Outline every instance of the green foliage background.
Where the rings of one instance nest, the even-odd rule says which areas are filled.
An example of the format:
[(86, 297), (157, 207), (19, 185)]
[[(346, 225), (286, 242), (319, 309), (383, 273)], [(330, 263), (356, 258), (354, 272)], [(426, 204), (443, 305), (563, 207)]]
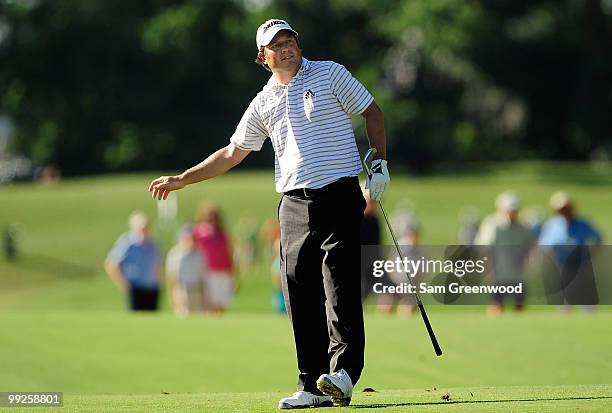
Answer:
[[(270, 17), (286, 18), (300, 33), (305, 56), (310, 59), (331, 59), (343, 63), (372, 91), (385, 111), (390, 157), (396, 165), (427, 173), (441, 163), (486, 160), (537, 158), (554, 159), (608, 159), (612, 149), (612, 8), (611, 0), (501, 0), (497, 1), (425, 0), (402, 1), (330, 0), (205, 0), (85, 1), (1, 0), (0, 9), (0, 114), (12, 118), (18, 127), (10, 148), (42, 164), (57, 164), (67, 174), (186, 167), (227, 142), (245, 108), (269, 76), (252, 62), (256, 53), (254, 34), (259, 24)], [(246, 160), (248, 166), (270, 165), (272, 151), (267, 144), (263, 155)], [(360, 143), (366, 144), (362, 128), (358, 130)]]

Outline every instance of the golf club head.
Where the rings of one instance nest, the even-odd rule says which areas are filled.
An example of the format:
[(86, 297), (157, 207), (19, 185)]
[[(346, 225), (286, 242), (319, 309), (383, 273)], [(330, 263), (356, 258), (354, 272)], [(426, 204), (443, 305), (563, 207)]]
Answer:
[(377, 150), (374, 148), (369, 148), (363, 160), (363, 163), (367, 174), (371, 176), (370, 165), (372, 160), (377, 153)]

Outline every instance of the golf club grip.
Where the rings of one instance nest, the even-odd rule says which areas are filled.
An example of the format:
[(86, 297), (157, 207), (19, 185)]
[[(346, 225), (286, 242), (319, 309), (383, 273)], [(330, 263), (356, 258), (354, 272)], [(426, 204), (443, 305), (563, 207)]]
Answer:
[(422, 304), (423, 303), (419, 303), (418, 305), (422, 318), (424, 322), (429, 335), (431, 341), (435, 351), (436, 356), (440, 356), (443, 354), (436, 337), (429, 321), (428, 317)]

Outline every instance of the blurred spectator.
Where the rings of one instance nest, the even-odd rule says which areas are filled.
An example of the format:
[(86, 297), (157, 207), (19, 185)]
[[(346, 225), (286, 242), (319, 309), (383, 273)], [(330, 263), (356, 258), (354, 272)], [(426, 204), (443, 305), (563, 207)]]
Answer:
[(415, 215), (416, 206), (412, 200), (406, 199), (402, 199), (398, 201), (394, 207), (393, 211), (389, 217), (390, 224), (394, 234), (401, 234), (404, 230), (408, 221), (412, 220)]
[(280, 237), (275, 240), (273, 247), (274, 249), (274, 258), (272, 262), (271, 267), (272, 282), (274, 287), (273, 300), (273, 306), (276, 312), (280, 314), (286, 314), (286, 308), (282, 286), (281, 266), (280, 253)]
[[(543, 224), (539, 240), (540, 245), (556, 246), (571, 245), (587, 245), (600, 244), (602, 240), (600, 232), (590, 223), (585, 219), (576, 217), (574, 203), (566, 192), (559, 191), (553, 194), (550, 199), (550, 205), (555, 214)], [(563, 258), (562, 253), (558, 258)]]
[(263, 224), (260, 230), (260, 236), (262, 243), (264, 247), (262, 251), (266, 262), (272, 261), (275, 254), (274, 245), (275, 242), (280, 239), (280, 226), (278, 218), (268, 218)]
[(559, 304), (596, 304), (598, 300), (588, 245), (601, 245), (602, 237), (599, 231), (585, 219), (576, 216), (574, 202), (566, 192), (559, 191), (553, 194), (550, 199), (550, 205), (555, 214), (543, 224), (538, 243), (544, 250), (549, 252), (554, 262), (556, 269), (554, 277), (547, 279), (548, 294), (557, 292), (561, 293)]
[(61, 171), (56, 165), (44, 165), (44, 166), (37, 168), (35, 172), (35, 179), (40, 183), (47, 186), (54, 185), (60, 182), (62, 176)]
[(207, 270), (205, 280), (207, 310), (217, 313), (225, 311), (228, 307), (233, 297), (235, 290), (235, 281), (233, 275), (232, 255), (229, 237), (224, 230), (220, 210), (216, 205), (205, 203), (199, 208), (194, 234), (194, 238), (197, 246), (206, 259)]
[(459, 215), (459, 228), (457, 236), (460, 245), (469, 246), (474, 245), (474, 242), (479, 230), (480, 224), (480, 216), (477, 209), (469, 207), (462, 210)]
[(368, 254), (362, 254), (362, 263), (361, 267), (362, 275), (361, 282), (362, 302), (364, 302), (372, 291), (374, 279), (370, 270), (370, 266), (366, 263), (379, 259), (381, 255), (380, 250), (381, 235), (380, 230), (380, 226), (377, 214), (378, 206), (377, 202), (369, 198), (369, 191), (363, 191), (364, 198), (366, 199), (366, 205), (363, 218), (360, 229), (360, 244), (363, 246), (368, 245)]
[(540, 235), (544, 221), (544, 214), (543, 210), (539, 207), (531, 207), (522, 213), (522, 220), (526, 226), (530, 229), (535, 239), (538, 239)]
[(257, 251), (257, 224), (251, 217), (243, 217), (234, 225), (235, 243), (234, 254), (233, 258), (236, 265), (238, 274), (242, 274), (247, 275), (252, 273), (256, 261)]
[(271, 262), (270, 270), (273, 288), (272, 304), (275, 311), (280, 314), (286, 314), (286, 309), (282, 286), (280, 250), (280, 224), (278, 219), (271, 219), (266, 220), (262, 226), (260, 233), (263, 245), (264, 258), (265, 262)]
[(175, 313), (181, 315), (186, 315), (199, 312), (203, 312), (205, 308), (205, 291), (204, 286), (205, 276), (206, 260), (195, 246), (193, 228), (191, 225), (184, 225), (180, 230), (177, 244), (171, 248), (167, 256), (166, 265), (166, 274), (170, 289), (171, 299)]
[(160, 268), (161, 259), (159, 249), (156, 243), (150, 236), (148, 218), (143, 212), (133, 212), (129, 218), (129, 232), (120, 236), (110, 252), (105, 263), (105, 268), (109, 276), (122, 290), (126, 291), (129, 302), (129, 308), (134, 311), (142, 310), (147, 311), (153, 311), (158, 309), (159, 294)]
[[(493, 260), (488, 262), (492, 267), (492, 284), (500, 286), (515, 286), (523, 282), (523, 294), (513, 294), (514, 298), (515, 310), (521, 312), (524, 308), (525, 289), (524, 276), (524, 269), (530, 252), (535, 243), (535, 239), (530, 229), (521, 223), (518, 218), (520, 206), (520, 200), (513, 192), (507, 191), (499, 195), (495, 200), (496, 212), (485, 218), (475, 239), (475, 245), (489, 246), (488, 255)], [(493, 301), (488, 310), (490, 314), (497, 315), (503, 311), (504, 295), (497, 293), (492, 296)]]
[(17, 259), (17, 226), (14, 224), (10, 224), (5, 227), (3, 234), (3, 249), (4, 255), (6, 259), (12, 261)]
[[(402, 220), (397, 220), (395, 224), (403, 226), (398, 228), (398, 241), (403, 258), (410, 260), (418, 260), (425, 256), (424, 252), (419, 246), (419, 241), (421, 226), (416, 214), (414, 212), (404, 214)], [(384, 294), (379, 297), (378, 306), (379, 311), (388, 314), (392, 314), (396, 306), (398, 314), (411, 315), (416, 311), (416, 304), (412, 294)], [(389, 279), (382, 281), (387, 285), (400, 285), (407, 282), (409, 275), (404, 272), (392, 272), (388, 274)], [(418, 274), (411, 278), (414, 285), (418, 285)], [(388, 259), (395, 260), (397, 256), (396, 254)]]

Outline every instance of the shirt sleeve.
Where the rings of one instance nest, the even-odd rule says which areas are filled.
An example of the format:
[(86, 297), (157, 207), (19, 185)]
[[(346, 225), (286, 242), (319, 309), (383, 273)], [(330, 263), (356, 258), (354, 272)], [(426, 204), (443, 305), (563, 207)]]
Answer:
[(374, 98), (362, 84), (356, 79), (352, 75), (344, 66), (332, 61), (329, 72), (330, 82), (332, 92), (340, 103), (344, 111), (349, 114), (361, 114), (372, 102)]
[(257, 110), (257, 97), (251, 101), (251, 102), (241, 119), (234, 133), (230, 139), (230, 142), (236, 147), (243, 150), (252, 150), (259, 151), (261, 148), (267, 136), (267, 131)]
[(538, 245), (543, 246), (550, 246), (559, 244), (563, 242), (563, 240), (567, 239), (567, 236), (563, 234), (563, 231), (557, 220), (553, 219), (550, 219), (544, 223), (538, 239)]
[(496, 232), (497, 224), (495, 216), (489, 216), (484, 220), (479, 229), (474, 241), (474, 244), (477, 245), (489, 246), (495, 244)]
[(107, 257), (118, 264), (120, 264), (125, 260), (128, 248), (129, 248), (129, 243), (128, 236), (124, 234), (118, 238)]
[(585, 228), (586, 235), (587, 241), (594, 241), (598, 243), (602, 242), (602, 236), (599, 231), (592, 226), (589, 222), (585, 221), (583, 221)]

